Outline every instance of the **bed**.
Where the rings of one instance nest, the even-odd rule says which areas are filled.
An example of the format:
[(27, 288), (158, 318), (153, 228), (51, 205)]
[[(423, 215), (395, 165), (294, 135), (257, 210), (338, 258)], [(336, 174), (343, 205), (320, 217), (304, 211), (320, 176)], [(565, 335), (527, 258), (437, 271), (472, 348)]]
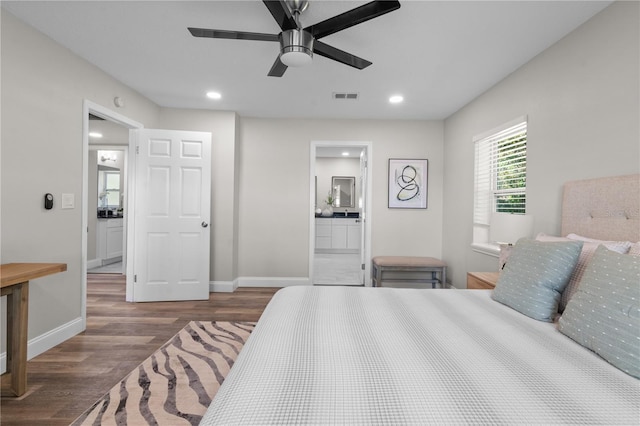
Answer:
[[(533, 266), (525, 246), (515, 247), (495, 290), (467, 290), (330, 287), (288, 287), (275, 294), (200, 424), (208, 425), (327, 424), (632, 424), (640, 423), (639, 339), (633, 337), (640, 325), (637, 292), (640, 296), (636, 256), (617, 253), (592, 240), (579, 245), (563, 238), (559, 241), (525, 240), (533, 249), (554, 247), (552, 258), (571, 255), (575, 263), (586, 245), (595, 246), (579, 286), (559, 315), (560, 299), (555, 300), (553, 317), (547, 320), (534, 319), (528, 311), (495, 299), (513, 284), (504, 275), (532, 276), (517, 270), (522, 258)], [(564, 191), (562, 233), (603, 240), (613, 235), (628, 247), (617, 251), (626, 253), (640, 241), (640, 175), (566, 183)], [(578, 315), (593, 282), (603, 279), (596, 264), (623, 261), (624, 289), (619, 292), (636, 301), (612, 314), (625, 320), (623, 364), (607, 351), (621, 340), (617, 334), (606, 348), (592, 345), (593, 335), (579, 345), (583, 326), (592, 320)]]

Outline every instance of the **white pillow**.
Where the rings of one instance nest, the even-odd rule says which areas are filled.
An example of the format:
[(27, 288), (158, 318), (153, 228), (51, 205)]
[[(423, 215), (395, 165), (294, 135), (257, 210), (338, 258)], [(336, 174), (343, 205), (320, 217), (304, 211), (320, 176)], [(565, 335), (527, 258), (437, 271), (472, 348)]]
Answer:
[(630, 241), (610, 241), (595, 239), (578, 235), (571, 233), (567, 235), (567, 238), (571, 240), (587, 242), (591, 242), (608, 245), (617, 247), (615, 249), (611, 248), (609, 249), (622, 254), (626, 254), (633, 245)]
[(638, 243), (633, 243), (627, 254), (634, 256), (640, 256), (640, 242), (636, 242)]
[(626, 254), (633, 243), (628, 242), (614, 241), (608, 241), (598, 240), (580, 236), (575, 234), (570, 234), (566, 237), (549, 236), (542, 233), (537, 235), (536, 240), (541, 241), (583, 241), (584, 243), (577, 263), (570, 278), (569, 282), (562, 294), (559, 305), (559, 312), (562, 313), (570, 299), (575, 294), (585, 270), (595, 251), (599, 245), (603, 245), (610, 250), (619, 253)]

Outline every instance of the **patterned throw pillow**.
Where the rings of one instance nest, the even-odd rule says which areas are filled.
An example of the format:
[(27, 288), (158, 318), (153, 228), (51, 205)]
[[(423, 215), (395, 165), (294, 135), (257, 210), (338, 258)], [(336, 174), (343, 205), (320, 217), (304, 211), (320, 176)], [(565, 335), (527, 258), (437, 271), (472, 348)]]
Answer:
[(516, 243), (492, 294), (493, 299), (510, 307), (530, 317), (541, 321), (552, 322), (556, 315), (561, 294), (567, 284), (581, 252), (582, 242), (574, 241), (544, 242), (522, 238)]
[(544, 241), (583, 241), (583, 246), (576, 266), (571, 276), (568, 284), (562, 294), (559, 305), (559, 312), (562, 313), (566, 307), (569, 301), (577, 289), (587, 265), (595, 252), (596, 248), (601, 244), (610, 250), (623, 254), (628, 252), (632, 243), (625, 241), (606, 241), (587, 238), (579, 236), (575, 234), (569, 234), (566, 238), (560, 237), (550, 236), (543, 234), (538, 234), (535, 240)]
[(596, 251), (584, 274), (577, 291), (559, 321), (559, 330), (580, 344), (592, 350), (617, 368), (635, 377), (640, 378), (640, 297), (640, 258), (616, 253), (600, 246)]

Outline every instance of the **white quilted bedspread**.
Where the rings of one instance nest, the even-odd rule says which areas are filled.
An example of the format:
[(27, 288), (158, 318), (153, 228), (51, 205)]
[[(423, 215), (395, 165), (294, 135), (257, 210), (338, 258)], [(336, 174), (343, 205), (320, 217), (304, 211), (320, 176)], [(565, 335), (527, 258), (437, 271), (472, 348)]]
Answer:
[(364, 424), (640, 424), (640, 381), (618, 370), (556, 330), (555, 324), (536, 321), (490, 299), (490, 291), (330, 287), (289, 287), (278, 292), (268, 306), (202, 421), (203, 425)]

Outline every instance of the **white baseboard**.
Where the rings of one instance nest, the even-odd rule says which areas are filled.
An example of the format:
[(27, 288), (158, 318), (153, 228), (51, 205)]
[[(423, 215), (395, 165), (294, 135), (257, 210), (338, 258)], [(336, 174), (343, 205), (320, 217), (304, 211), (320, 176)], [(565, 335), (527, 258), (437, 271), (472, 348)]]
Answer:
[(102, 259), (93, 259), (87, 261), (87, 270), (96, 268), (102, 266)]
[(303, 285), (312, 285), (308, 277), (238, 277), (236, 280), (238, 284), (237, 287), (283, 287)]
[[(82, 318), (79, 317), (52, 330), (34, 338), (28, 341), (27, 346), (27, 359), (29, 360), (43, 353), (61, 343), (85, 330), (86, 327)], [(7, 354), (4, 352), (0, 354), (0, 374), (4, 374), (6, 371)]]
[(209, 286), (210, 292), (234, 292), (239, 287), (284, 287), (302, 285), (310, 285), (310, 280), (305, 277), (287, 277), (283, 278), (273, 277), (239, 277), (232, 281), (210, 281)]
[(233, 292), (237, 289), (238, 285), (237, 280), (232, 281), (210, 281), (209, 286), (210, 292), (229, 292), (229, 293)]

